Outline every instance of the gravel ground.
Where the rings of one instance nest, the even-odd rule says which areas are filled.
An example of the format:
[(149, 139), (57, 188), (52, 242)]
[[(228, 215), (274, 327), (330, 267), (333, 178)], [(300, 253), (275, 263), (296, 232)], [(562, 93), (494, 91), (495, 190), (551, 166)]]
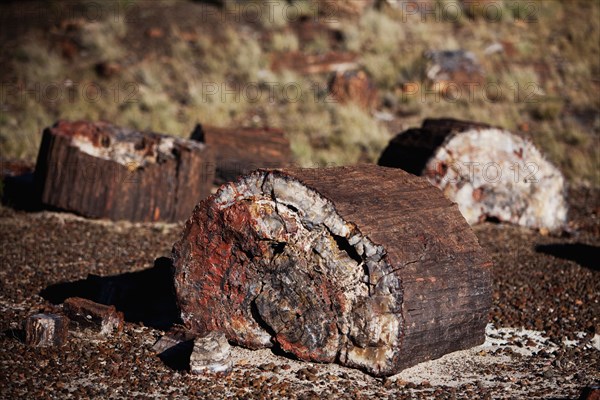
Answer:
[(570, 231), (559, 236), (551, 236), (507, 225), (484, 224), (475, 228), (477, 235), (494, 260), (494, 301), (484, 345), (418, 365), (390, 378), (375, 379), (358, 371), (337, 366), (301, 362), (273, 354), (268, 350), (254, 351), (234, 347), (233, 356), (238, 362), (229, 375), (192, 375), (184, 370), (171, 368), (154, 354), (151, 347), (164, 332), (155, 325), (129, 321), (120, 332), (106, 339), (87, 331), (71, 331), (68, 344), (61, 348), (29, 348), (20, 341), (20, 322), (33, 313), (52, 310), (54, 306), (39, 294), (53, 284), (85, 279), (89, 273), (108, 276), (151, 268), (157, 258), (169, 255), (171, 246), (179, 234), (181, 225), (116, 223), (86, 220), (66, 213), (42, 212), (28, 213), (0, 207), (0, 398), (127, 398), (131, 397), (250, 398), (479, 398), (577, 398), (584, 387), (600, 384), (600, 202), (600, 190), (579, 189), (572, 192)]

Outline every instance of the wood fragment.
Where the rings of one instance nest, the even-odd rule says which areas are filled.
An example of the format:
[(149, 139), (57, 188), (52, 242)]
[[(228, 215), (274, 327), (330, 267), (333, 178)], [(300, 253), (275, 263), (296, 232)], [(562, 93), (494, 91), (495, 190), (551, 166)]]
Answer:
[(111, 305), (100, 304), (84, 298), (73, 297), (65, 300), (62, 306), (63, 310), (69, 317), (79, 328), (84, 329), (90, 328), (95, 331), (104, 336), (109, 336), (115, 331), (122, 331), (124, 320), (123, 314), (117, 311), (115, 307)]
[(61, 346), (65, 344), (67, 340), (68, 334), (69, 319), (63, 315), (51, 314), (35, 314), (26, 319), (24, 326), (25, 336), (25, 344), (36, 347)]
[(259, 170), (221, 187), (217, 193), (199, 204), (186, 224), (182, 237), (174, 246), (175, 285), (179, 304), (186, 327), (200, 334), (216, 331), (224, 332), (230, 341), (253, 349), (274, 347), (304, 360), (334, 362), (361, 369), (378, 376), (390, 375), (419, 362), (482, 343), (491, 299), (490, 264), (475, 236), (454, 205), (427, 182), (398, 169), (366, 165), (360, 166), (306, 170), (302, 169)]

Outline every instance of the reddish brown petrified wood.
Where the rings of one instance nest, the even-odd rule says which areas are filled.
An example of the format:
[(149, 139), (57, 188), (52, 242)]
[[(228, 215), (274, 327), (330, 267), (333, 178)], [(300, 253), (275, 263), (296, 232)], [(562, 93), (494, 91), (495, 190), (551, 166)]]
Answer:
[(66, 299), (62, 306), (63, 310), (74, 324), (81, 328), (89, 328), (103, 335), (107, 336), (113, 333), (113, 331), (121, 331), (123, 327), (124, 319), (123, 313), (116, 310), (113, 305), (100, 304), (88, 299), (76, 297), (72, 297)]
[(259, 168), (280, 168), (292, 165), (292, 156), (289, 141), (282, 130), (274, 128), (222, 128), (202, 125), (198, 124), (190, 137), (197, 141), (206, 143), (216, 156), (215, 181), (218, 185), (233, 180), (239, 176)]
[(196, 203), (209, 194), (214, 172), (214, 159), (206, 145), (197, 142), (148, 132), (140, 132), (115, 126), (105, 122), (92, 122), (82, 121), (74, 122), (61, 121), (44, 131), (36, 167), (36, 184), (38, 192), (44, 205), (77, 213), (88, 217), (138, 221), (175, 221), (185, 219)]
[(393, 374), (408, 366), (482, 343), (490, 302), (490, 262), (479, 245), (477, 239), (455, 205), (424, 180), (397, 169), (365, 165), (323, 169), (259, 170), (221, 187), (217, 193), (199, 204), (186, 224), (181, 238), (174, 246), (175, 286), (184, 324), (195, 332), (223, 331), (230, 341), (251, 348), (276, 347), (301, 359), (322, 362), (336, 362), (380, 376)]

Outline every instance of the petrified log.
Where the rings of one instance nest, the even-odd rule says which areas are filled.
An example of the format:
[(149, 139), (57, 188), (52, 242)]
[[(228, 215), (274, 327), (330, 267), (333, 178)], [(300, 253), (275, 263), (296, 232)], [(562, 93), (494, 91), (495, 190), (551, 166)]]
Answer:
[(61, 346), (65, 344), (67, 340), (68, 334), (69, 319), (65, 316), (54, 314), (36, 314), (27, 318), (24, 325), (25, 337), (25, 343), (31, 346), (41, 347), (52, 346)]
[(289, 141), (282, 130), (273, 128), (219, 128), (197, 124), (191, 135), (191, 139), (207, 144), (214, 153), (216, 158), (215, 183), (220, 184), (234, 180), (239, 176), (259, 168), (279, 168), (289, 166), (292, 162), (291, 150)]
[(421, 128), (407, 130), (393, 138), (378, 161), (380, 165), (400, 168), (417, 175), (423, 175), (433, 184), (440, 188), (449, 199), (458, 203), (460, 211), (471, 225), (486, 220), (498, 220), (528, 227), (555, 230), (562, 228), (566, 221), (567, 211), (564, 179), (560, 171), (546, 160), (532, 143), (505, 130), (479, 123), (449, 119), (426, 120)]
[(137, 221), (175, 221), (185, 219), (198, 201), (210, 194), (214, 160), (212, 154), (204, 144), (149, 132), (140, 132), (114, 126), (105, 122), (72, 122), (61, 121), (44, 131), (36, 167), (36, 186), (44, 205), (77, 213), (87, 217)]
[(115, 331), (121, 331), (123, 327), (124, 317), (122, 312), (117, 311), (115, 307), (111, 305), (100, 304), (85, 298), (74, 297), (66, 299), (62, 306), (64, 311), (74, 323), (78, 327), (82, 329), (90, 329), (104, 336), (108, 336)]
[(392, 374), (419, 362), (482, 343), (490, 301), (489, 263), (475, 236), (454, 205), (426, 181), (400, 170), (366, 165), (321, 169), (259, 170), (221, 187), (216, 194), (200, 202), (187, 222), (182, 237), (174, 246), (175, 286), (183, 320), (188, 328), (201, 334), (212, 331), (223, 331), (229, 340), (252, 349), (275, 347), (304, 360), (335, 362), (381, 376)]

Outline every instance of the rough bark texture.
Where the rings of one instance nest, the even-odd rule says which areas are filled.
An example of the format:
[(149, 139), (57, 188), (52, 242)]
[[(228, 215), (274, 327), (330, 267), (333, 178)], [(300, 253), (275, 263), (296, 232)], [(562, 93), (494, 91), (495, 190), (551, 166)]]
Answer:
[(366, 165), (362, 166), (307, 170), (257, 171), (221, 187), (217, 193), (199, 204), (186, 224), (182, 237), (174, 246), (175, 285), (184, 323), (195, 332), (222, 331), (233, 342), (251, 348), (275, 347), (305, 360), (335, 362), (381, 376), (392, 374), (419, 362), (482, 343), (490, 302), (490, 263), (480, 247), (475, 236), (454, 205), (428, 183), (401, 170)]
[(31, 316), (26, 320), (24, 325), (25, 337), (25, 342), (27, 345), (39, 347), (54, 346), (61, 346), (65, 344), (67, 340), (68, 334), (69, 319), (64, 316), (53, 314), (36, 314)]
[(209, 194), (213, 178), (214, 159), (207, 146), (197, 142), (151, 133), (144, 133), (114, 126), (104, 122), (72, 122), (61, 121), (44, 131), (36, 168), (36, 186), (42, 202), (47, 206), (70, 211), (89, 217), (137, 221), (175, 221), (185, 219), (196, 203)]
[(221, 128), (197, 125), (191, 136), (193, 140), (206, 143), (216, 156), (215, 183), (220, 184), (234, 180), (239, 176), (259, 168), (279, 168), (291, 165), (292, 159), (290, 144), (283, 131), (273, 128)]
[(446, 119), (426, 120), (421, 128), (410, 129), (396, 136), (380, 156), (379, 165), (401, 168), (411, 173), (424, 176), (433, 184), (440, 188), (449, 199), (458, 203), (460, 211), (470, 224), (492, 219), (533, 228), (556, 230), (563, 228), (566, 222), (567, 210), (565, 195), (565, 182), (561, 172), (546, 160), (532, 143), (502, 129), (479, 123)]

